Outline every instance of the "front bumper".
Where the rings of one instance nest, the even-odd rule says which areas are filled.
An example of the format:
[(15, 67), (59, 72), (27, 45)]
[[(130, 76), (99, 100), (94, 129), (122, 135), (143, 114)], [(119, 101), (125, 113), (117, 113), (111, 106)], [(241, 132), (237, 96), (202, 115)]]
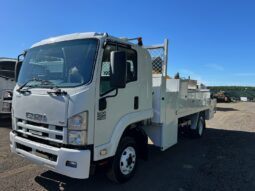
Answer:
[[(77, 150), (64, 148), (60, 148), (54, 147), (36, 142), (28, 140), (18, 136), (12, 132), (10, 132), (11, 150), (12, 152), (17, 154), (37, 164), (45, 166), (58, 173), (74, 178), (81, 179), (85, 179), (89, 177), (90, 168), (91, 152), (90, 150)], [(71, 162), (77, 164), (75, 168), (66, 165)], [(41, 155), (42, 153), (48, 156), (55, 156), (52, 158), (47, 158)]]

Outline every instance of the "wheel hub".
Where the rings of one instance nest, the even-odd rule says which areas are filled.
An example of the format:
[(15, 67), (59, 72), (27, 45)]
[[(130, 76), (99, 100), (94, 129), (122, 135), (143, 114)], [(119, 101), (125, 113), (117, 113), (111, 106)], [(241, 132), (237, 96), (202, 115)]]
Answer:
[(120, 170), (122, 174), (127, 175), (131, 173), (134, 169), (136, 161), (136, 152), (134, 148), (130, 146), (125, 149), (124, 150), (122, 153), (120, 161)]

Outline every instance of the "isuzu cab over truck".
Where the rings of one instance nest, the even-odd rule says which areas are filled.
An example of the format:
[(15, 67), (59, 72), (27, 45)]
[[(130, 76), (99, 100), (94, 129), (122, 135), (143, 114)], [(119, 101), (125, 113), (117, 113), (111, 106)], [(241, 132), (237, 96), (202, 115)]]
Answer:
[(18, 78), (13, 97), (12, 120), (13, 129), (10, 135), (11, 151), (34, 162), (45, 166), (54, 171), (67, 176), (80, 179), (87, 179), (96, 165), (108, 164), (107, 174), (110, 179), (119, 182), (124, 182), (130, 179), (135, 173), (138, 158), (146, 159), (148, 143), (154, 144), (163, 151), (177, 143), (178, 128), (189, 127), (191, 134), (195, 137), (202, 137), (205, 126), (205, 120), (213, 117), (215, 102), (211, 100), (209, 90), (202, 88), (193, 80), (171, 79), (167, 78), (167, 39), (164, 44), (147, 47), (143, 46), (140, 38), (138, 38), (138, 44), (132, 43), (128, 39), (111, 37), (106, 33), (78, 33), (46, 39), (33, 45), (30, 49), (24, 52), (22, 61), (17, 62), (16, 71)]
[(12, 93), (15, 85), (14, 74), (15, 69), (16, 59), (1, 57), (0, 58), (0, 118), (7, 115), (10, 116), (11, 112)]

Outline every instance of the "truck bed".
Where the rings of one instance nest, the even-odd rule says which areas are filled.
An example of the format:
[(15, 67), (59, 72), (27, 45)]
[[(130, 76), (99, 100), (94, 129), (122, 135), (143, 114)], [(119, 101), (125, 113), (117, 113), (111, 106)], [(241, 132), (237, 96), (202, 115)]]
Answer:
[(207, 89), (192, 88), (191, 90), (189, 87), (189, 80), (175, 79), (167, 79), (165, 76), (153, 74), (153, 107), (154, 115), (152, 119), (152, 125), (147, 127), (146, 126), (146, 131), (154, 145), (159, 146), (162, 151), (177, 143), (178, 127), (178, 122), (180, 118), (181, 118), (198, 114), (203, 111), (206, 119), (211, 119), (214, 114), (214, 109), (216, 102), (210, 99), (210, 91)]

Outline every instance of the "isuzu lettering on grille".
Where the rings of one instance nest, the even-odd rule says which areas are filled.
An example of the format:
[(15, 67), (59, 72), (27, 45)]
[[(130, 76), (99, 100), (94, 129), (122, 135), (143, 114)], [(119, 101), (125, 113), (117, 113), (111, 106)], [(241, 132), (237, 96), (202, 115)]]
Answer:
[(26, 118), (36, 121), (42, 122), (46, 122), (47, 120), (47, 119), (46, 115), (36, 114), (31, 113), (27, 112), (26, 113)]

